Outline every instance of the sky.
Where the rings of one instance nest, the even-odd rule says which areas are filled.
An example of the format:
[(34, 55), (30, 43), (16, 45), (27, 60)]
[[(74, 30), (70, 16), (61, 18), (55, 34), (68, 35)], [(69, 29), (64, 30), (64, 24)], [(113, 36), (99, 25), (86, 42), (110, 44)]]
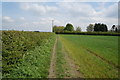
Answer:
[(86, 31), (86, 27), (90, 24), (99, 23), (103, 23), (107, 25), (109, 30), (114, 24), (117, 25), (118, 23), (118, 2), (64, 2), (66, 1), (62, 2), (6, 2), (8, 1), (0, 3), (1, 5), (2, 3), (2, 11), (0, 9), (0, 14), (2, 13), (2, 17), (0, 15), (0, 17), (2, 20), (2, 30), (17, 30), (34, 31), (40, 31), (51, 32), (52, 30), (52, 20), (54, 20), (54, 25), (61, 26), (66, 26), (67, 23), (69, 23), (73, 24), (74, 28), (79, 27), (77, 26), (81, 27), (82, 31)]

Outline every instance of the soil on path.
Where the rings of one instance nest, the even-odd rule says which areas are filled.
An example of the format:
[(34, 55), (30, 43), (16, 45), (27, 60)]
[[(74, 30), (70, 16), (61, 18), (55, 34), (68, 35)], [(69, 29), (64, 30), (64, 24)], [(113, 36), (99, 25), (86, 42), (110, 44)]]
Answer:
[[(63, 78), (84, 78), (83, 74), (79, 71), (79, 67), (75, 64), (74, 60), (72, 60), (70, 56), (69, 57), (68, 53), (64, 47), (62, 43), (62, 51), (66, 62), (65, 66), (66, 64), (68, 66), (67, 70), (68, 68), (67, 73), (71, 75), (69, 77), (67, 76)], [(57, 47), (57, 41), (58, 37), (57, 37), (54, 44), (53, 50), (52, 53), (53, 51), (52, 56), (50, 66), (48, 78), (57, 78), (56, 75), (56, 61), (57, 55), (56, 51)]]
[(52, 56), (50, 66), (48, 78), (56, 78), (55, 70), (56, 62), (56, 49), (57, 45), (56, 47), (57, 41), (57, 37), (54, 44), (53, 50), (52, 53), (53, 51)]
[(65, 55), (65, 57), (68, 67), (69, 65), (69, 71), (68, 69), (70, 76), (71, 74), (70, 78), (84, 78), (83, 74), (79, 71), (79, 66), (75, 64), (74, 60), (72, 59), (71, 58), (68, 54), (68, 53), (65, 49), (64, 47), (62, 48)]

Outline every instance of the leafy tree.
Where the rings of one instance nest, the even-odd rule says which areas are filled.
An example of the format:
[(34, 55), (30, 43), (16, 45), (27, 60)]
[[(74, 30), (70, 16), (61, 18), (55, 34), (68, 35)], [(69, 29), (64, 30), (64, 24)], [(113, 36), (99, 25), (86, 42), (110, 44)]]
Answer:
[(64, 26), (56, 26), (56, 24), (53, 28), (53, 32), (59, 32), (64, 31), (65, 26), (64, 28)]
[(93, 24), (89, 24), (89, 27), (88, 25), (86, 30), (88, 31), (86, 32), (91, 32), (95, 29), (94, 28)]
[(76, 31), (81, 32), (81, 27), (77, 27), (76, 30)]
[(64, 29), (66, 31), (74, 31), (74, 29), (73, 25), (68, 23)]
[(113, 25), (112, 28), (113, 32), (115, 28), (115, 25)]
[(117, 26), (115, 29), (115, 32), (118, 32)]
[(107, 25), (106, 24), (102, 24), (98, 23), (99, 24), (95, 23), (94, 27), (94, 31), (99, 32), (107, 32), (108, 30)]
[(57, 26), (55, 26), (57, 25), (53, 26), (53, 32), (56, 32)]
[(96, 23), (95, 22), (94, 31), (99, 31), (100, 26), (99, 22), (98, 24)]
[(107, 32), (108, 30), (107, 25), (104, 25), (104, 32)]
[(118, 25), (118, 31), (120, 34), (120, 25)]
[(111, 32), (120, 32), (120, 25), (113, 25), (111, 29)]

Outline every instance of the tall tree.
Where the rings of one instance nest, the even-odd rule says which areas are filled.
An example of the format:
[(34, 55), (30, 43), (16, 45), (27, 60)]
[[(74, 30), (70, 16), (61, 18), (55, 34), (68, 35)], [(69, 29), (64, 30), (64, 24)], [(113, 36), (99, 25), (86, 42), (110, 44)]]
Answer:
[(113, 25), (112, 28), (113, 32), (115, 29), (115, 25)]
[(81, 27), (77, 26), (79, 27), (76, 27), (76, 31), (81, 32)]
[(88, 25), (86, 30), (88, 31), (86, 32), (93, 32), (94, 28), (93, 24), (89, 24), (89, 27)]
[(118, 25), (118, 31), (120, 34), (120, 25)]
[(108, 30), (107, 25), (106, 24), (102, 24), (98, 23), (99, 24), (95, 23), (94, 30), (94, 31), (101, 32), (107, 32)]
[(118, 32), (117, 26), (115, 29), (115, 32)]
[(53, 32), (59, 32), (64, 31), (65, 26), (64, 28), (64, 26), (56, 26), (56, 24), (53, 28)]
[(74, 31), (74, 28), (72, 24), (68, 23), (64, 29), (64, 30), (69, 31)]
[(106, 23), (104, 26), (104, 32), (107, 32), (108, 30)]

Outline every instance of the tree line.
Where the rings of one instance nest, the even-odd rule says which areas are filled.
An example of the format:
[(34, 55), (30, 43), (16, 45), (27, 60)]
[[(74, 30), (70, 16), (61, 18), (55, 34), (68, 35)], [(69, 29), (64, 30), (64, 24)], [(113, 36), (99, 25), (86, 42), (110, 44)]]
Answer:
[[(88, 25), (86, 30), (88, 31), (86, 32), (109, 32), (107, 31), (112, 32), (120, 32), (120, 26), (113, 25), (109, 31), (107, 25), (102, 23), (103, 24), (99, 23), (94, 23), (96, 24), (90, 24)], [(63, 26), (55, 26), (57, 25), (53, 26), (53, 32), (59, 32), (68, 31), (73, 32), (73, 31), (77, 32), (81, 32), (82, 31), (81, 27), (78, 26), (78, 28), (77, 26), (75, 30), (73, 26), (73, 25), (69, 23), (68, 24), (67, 23), (65, 27)]]
[(72, 24), (68, 23), (65, 27), (63, 26), (56, 26), (56, 24), (53, 28), (53, 32), (58, 32), (67, 31), (76, 31), (81, 32), (81, 27), (77, 26), (79, 27), (76, 27), (76, 30), (74, 30), (74, 28)]

